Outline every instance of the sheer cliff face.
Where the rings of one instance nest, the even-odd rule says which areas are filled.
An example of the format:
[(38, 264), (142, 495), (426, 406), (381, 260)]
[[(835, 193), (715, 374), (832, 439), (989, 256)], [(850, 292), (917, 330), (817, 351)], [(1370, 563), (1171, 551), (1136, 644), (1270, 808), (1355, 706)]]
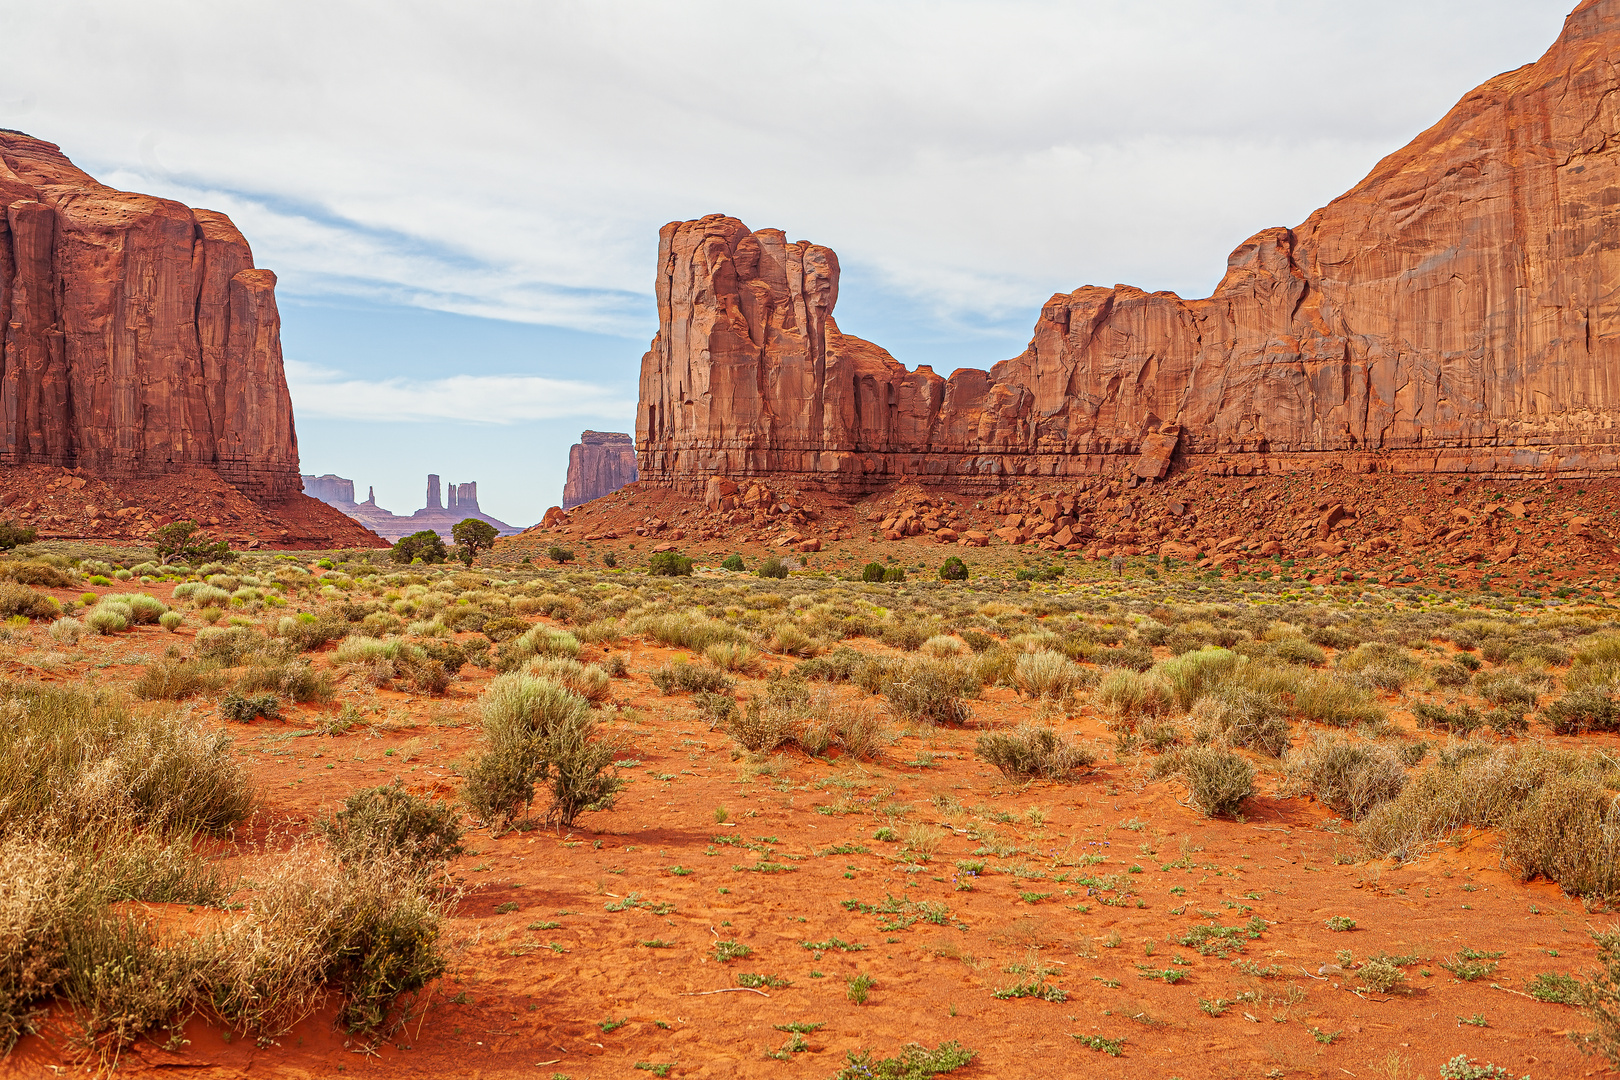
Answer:
[(300, 491), (292, 411), (282, 366), (273, 272), (254, 268), (248, 243), (224, 215), (106, 187), (74, 166), (53, 144), (0, 130), (0, 385), (0, 463), (82, 467), (100, 477), (146, 477), (198, 467), (209, 467), (256, 499), (283, 500)]
[(565, 510), (611, 493), (636, 480), (637, 476), (635, 448), (630, 436), (625, 433), (587, 431), (582, 432), (581, 441), (570, 448), (569, 463), (563, 494), (563, 506)]
[(837, 260), (832, 251), (718, 216), (666, 226), (661, 232), (658, 287), (660, 330), (643, 362), (638, 430), (642, 479), (696, 489), (711, 475), (785, 474), (842, 490), (869, 489), (903, 474), (986, 483), (1008, 475), (1069, 475), (1103, 471), (1169, 439), (1189, 461), (1241, 472), (1343, 461), (1358, 469), (1581, 472), (1620, 469), (1620, 94), (1612, 57), (1620, 53), (1620, 0), (1586, 0), (1568, 19), (1560, 39), (1539, 62), (1497, 77), (1468, 95), (1436, 126), (1381, 162), (1361, 184), (1293, 229), (1268, 229), (1238, 247), (1214, 296), (1193, 301), (1127, 287), (1083, 288), (1047, 301), (1025, 353), (985, 371), (962, 370), (943, 380), (925, 366), (909, 373), (880, 347), (839, 333), (831, 314), (837, 293)]

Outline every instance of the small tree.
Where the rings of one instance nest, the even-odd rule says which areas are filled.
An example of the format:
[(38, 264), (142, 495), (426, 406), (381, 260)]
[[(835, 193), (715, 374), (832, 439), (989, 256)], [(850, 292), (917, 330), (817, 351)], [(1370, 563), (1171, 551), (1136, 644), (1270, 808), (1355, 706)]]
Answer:
[(880, 563), (873, 561), (865, 565), (862, 571), (861, 580), (865, 582), (882, 582), (884, 578), (885, 567)]
[(445, 545), (437, 533), (431, 530), (422, 530), (402, 538), (394, 545), (391, 555), (393, 561), (398, 564), (407, 565), (419, 558), (425, 563), (443, 563), (447, 556)]
[(232, 562), (237, 557), (224, 540), (214, 541), (202, 531), (195, 521), (181, 520), (162, 526), (150, 536), (160, 564), (165, 566), (177, 561), (184, 562), (194, 566), (209, 562)]
[(0, 550), (10, 551), (21, 545), (33, 543), (37, 538), (37, 531), (31, 527), (18, 526), (11, 518), (0, 520)]
[(565, 564), (575, 559), (575, 552), (571, 549), (556, 545), (552, 545), (546, 552), (547, 557), (554, 563)]
[(655, 576), (691, 576), (693, 569), (693, 560), (676, 552), (661, 552), (652, 554), (648, 561), (648, 573)]
[(969, 577), (968, 568), (960, 558), (953, 556), (946, 559), (939, 572), (941, 579), (954, 581), (965, 580)]
[(457, 547), (456, 553), (463, 563), (470, 567), (478, 553), (492, 550), (498, 534), (496, 529), (488, 523), (477, 518), (469, 517), (455, 525), (452, 530), (452, 535)]
[(741, 572), (745, 570), (745, 564), (740, 554), (732, 553), (721, 565), (722, 569), (734, 572)]

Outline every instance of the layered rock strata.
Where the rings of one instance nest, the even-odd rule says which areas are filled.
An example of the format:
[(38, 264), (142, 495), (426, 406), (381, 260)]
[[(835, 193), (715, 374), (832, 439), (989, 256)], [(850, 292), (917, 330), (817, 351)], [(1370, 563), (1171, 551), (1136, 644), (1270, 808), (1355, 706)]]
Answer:
[(107, 479), (149, 477), (206, 467), (257, 500), (277, 502), (299, 493), (298, 456), (291, 404), (283, 372), (274, 273), (254, 266), (250, 246), (226, 216), (159, 198), (111, 189), (76, 168), (54, 144), (0, 129), (0, 384), (0, 465), (39, 464), (81, 469)]
[(638, 478), (635, 447), (630, 434), (617, 432), (600, 432), (587, 430), (581, 433), (580, 441), (570, 448), (568, 469), (564, 487), (562, 508), (566, 510), (616, 491)]
[(1054, 295), (1043, 307), (1026, 351), (985, 371), (964, 368), (943, 379), (926, 365), (909, 372), (881, 347), (840, 332), (833, 317), (840, 272), (832, 250), (715, 215), (661, 229), (657, 281), (659, 331), (643, 361), (636, 432), (642, 480), (701, 494), (711, 477), (775, 477), (832, 490), (860, 493), (908, 476), (967, 488), (1001, 486), (1018, 475), (1058, 477), (1127, 470), (1139, 478), (1163, 477), (1175, 459), (1230, 475), (1344, 464), (1352, 470), (1590, 474), (1620, 470), (1620, 103), (1620, 71), (1620, 0), (1585, 0), (1541, 61), (1499, 76), (1470, 93), (1438, 124), (1378, 164), (1364, 181), (1296, 228), (1266, 229), (1238, 247), (1214, 296), (1199, 301), (1117, 285)]

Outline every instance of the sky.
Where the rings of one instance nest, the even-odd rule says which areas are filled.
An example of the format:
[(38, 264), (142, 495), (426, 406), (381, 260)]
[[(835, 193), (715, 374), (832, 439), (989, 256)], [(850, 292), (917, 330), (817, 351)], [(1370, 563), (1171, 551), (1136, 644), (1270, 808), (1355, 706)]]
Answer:
[(836, 317), (842, 329), (882, 344), (907, 366), (985, 367), (1022, 351), (1041, 305), (1053, 293), (1116, 282), (1204, 297), (1221, 277), (1227, 254), (1260, 228), (1301, 223), (1489, 77), (1539, 58), (1575, 0), (828, 0), (815, 4), (728, 0), (450, 3), (446, 0), (287, 0), (253, 5), (201, 0), (0, 0), (0, 124), (51, 141), (103, 182), (229, 213), (278, 282), (284, 349), (305, 473), (344, 475), (399, 514), (422, 506), (426, 474), (479, 483), (483, 510), (514, 525), (529, 525), (560, 500), (568, 449), (582, 429), (633, 431), (638, 367), (657, 322), (652, 287), (659, 226), (719, 211), (834, 248), (843, 269)]

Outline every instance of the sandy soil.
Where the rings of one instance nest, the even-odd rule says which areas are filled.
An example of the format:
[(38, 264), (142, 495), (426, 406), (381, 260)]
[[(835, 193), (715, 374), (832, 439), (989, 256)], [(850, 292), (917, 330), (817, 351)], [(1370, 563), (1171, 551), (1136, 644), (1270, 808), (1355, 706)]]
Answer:
[[(628, 786), (614, 810), (586, 815), (571, 832), (473, 830), (452, 870), (467, 892), (452, 922), (453, 966), (402, 1030), (374, 1049), (344, 1038), (327, 1011), (266, 1047), (194, 1019), (176, 1050), (141, 1041), (124, 1054), (119, 1074), (208, 1077), (635, 1077), (670, 1064), (669, 1077), (831, 1077), (852, 1050), (888, 1057), (906, 1043), (957, 1040), (979, 1056), (952, 1076), (1284, 1077), (1436, 1077), (1441, 1063), (1459, 1053), (1538, 1078), (1611, 1075), (1565, 1037), (1583, 1024), (1575, 1009), (1534, 1001), (1521, 991), (1535, 973), (1589, 969), (1595, 953), (1585, 927), (1609, 920), (1543, 882), (1522, 884), (1498, 868), (1495, 838), (1483, 833), (1438, 846), (1410, 864), (1360, 861), (1349, 828), (1315, 803), (1262, 788), (1242, 821), (1208, 820), (1186, 806), (1176, 781), (1150, 781), (1140, 759), (1109, 753), (1076, 783), (1011, 783), (972, 754), (979, 727), (1018, 722), (1035, 708), (1008, 690), (987, 690), (967, 728), (911, 730), (874, 763), (782, 753), (761, 764), (738, 756), (683, 695), (663, 696), (645, 673), (681, 652), (627, 639), (629, 678), (615, 681), (609, 729), (625, 737)], [(275, 847), (357, 788), (399, 779), (419, 794), (452, 795), (455, 763), (477, 745), (475, 698), (492, 674), (468, 667), (443, 699), (345, 686), (325, 711), (358, 702), (370, 723), (333, 738), (313, 732), (308, 711), (229, 728), (264, 795), (262, 816), (243, 836)], [(189, 638), (148, 627), (63, 650), (39, 628), (22, 631), (3, 653), (7, 676), (123, 683), (148, 659)], [(1369, 994), (1333, 966), (1338, 950), (1417, 956), (1406, 994)], [(20, 1043), (0, 1075), (39, 1077), (78, 1072), (57, 1034)], [(1222, 957), (1174, 943), (1193, 926), (1246, 927), (1262, 919)], [(1461, 983), (1439, 965), (1462, 947), (1502, 952), (1492, 977)], [(997, 999), (1033, 958), (1066, 1000)], [(1050, 718), (1061, 729), (1105, 743), (1101, 719), (1090, 705)], [(786, 1024), (813, 1025), (802, 1051), (766, 1058), (793, 1040)], [(849, 978), (871, 977), (866, 1003), (849, 1000)], [(1123, 1041), (1117, 1058), (1083, 1043), (1080, 1037)], [(747, 956), (717, 960), (717, 942), (737, 942)], [(741, 973), (774, 977), (759, 989), (738, 987)], [(1347, 933), (1327, 929), (1333, 916), (1355, 920)], [(1620, 739), (1586, 739), (1620, 754)]]

